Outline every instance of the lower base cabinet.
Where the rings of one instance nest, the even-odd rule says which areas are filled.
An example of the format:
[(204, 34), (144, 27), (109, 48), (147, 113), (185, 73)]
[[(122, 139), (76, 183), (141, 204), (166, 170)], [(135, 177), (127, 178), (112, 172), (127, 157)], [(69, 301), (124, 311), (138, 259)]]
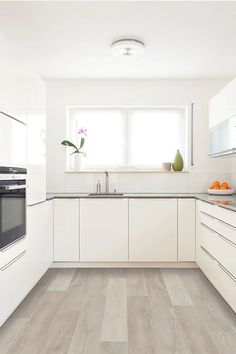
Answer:
[(177, 199), (168, 199), (129, 199), (129, 261), (136, 262), (150, 262), (177, 261)]
[(54, 261), (79, 261), (79, 206), (80, 202), (79, 199), (64, 199), (55, 199), (54, 202)]
[(27, 230), (28, 248), (27, 252), (28, 256), (28, 275), (31, 279), (32, 284), (37, 282), (47, 270), (50, 266), (52, 262), (53, 256), (53, 203), (51, 200), (31, 206), (27, 207)]
[(1, 326), (7, 319), (20, 303), (31, 289), (30, 284), (28, 280), (27, 274), (28, 254), (23, 252), (22, 255), (16, 260), (11, 264), (2, 269), (0, 272), (0, 325)]
[(128, 262), (128, 199), (80, 199), (80, 261), (85, 262)]
[(27, 207), (27, 234), (25, 240), (25, 249), (19, 253), (17, 257), (10, 259), (6, 265), (1, 267), (0, 274), (0, 327), (15, 309), (48, 269), (52, 263), (53, 243), (53, 214), (52, 201), (47, 201), (39, 204)]
[(196, 212), (195, 207), (195, 199), (189, 198), (179, 198), (178, 201), (178, 261), (195, 261), (196, 256), (195, 255), (196, 245), (195, 247), (196, 239), (196, 229), (195, 216)]
[(196, 216), (196, 228), (197, 232), (196, 243), (196, 261), (202, 271), (223, 297), (236, 313), (236, 227), (235, 216), (236, 218), (236, 213), (218, 206), (214, 206), (208, 203), (197, 201)]

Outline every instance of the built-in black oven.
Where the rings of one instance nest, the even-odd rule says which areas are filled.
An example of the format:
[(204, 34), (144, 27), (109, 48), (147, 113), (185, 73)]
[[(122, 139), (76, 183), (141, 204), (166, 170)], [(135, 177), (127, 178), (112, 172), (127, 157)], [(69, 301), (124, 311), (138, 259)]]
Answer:
[(27, 170), (23, 168), (7, 167), (0, 167), (0, 249), (4, 248), (24, 237), (25, 237), (26, 233), (26, 176)]

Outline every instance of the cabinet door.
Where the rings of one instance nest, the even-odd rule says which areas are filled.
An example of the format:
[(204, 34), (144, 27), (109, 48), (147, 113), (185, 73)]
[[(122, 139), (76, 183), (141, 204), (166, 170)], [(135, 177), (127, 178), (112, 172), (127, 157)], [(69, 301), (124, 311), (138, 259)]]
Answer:
[(128, 261), (128, 199), (95, 199), (81, 199), (80, 206), (80, 260), (90, 262), (100, 261), (103, 262), (115, 262)]
[(10, 44), (10, 43), (0, 32), (0, 46), (1, 50), (0, 63), (0, 111), (2, 111), (25, 123), (26, 123), (27, 119), (27, 89), (26, 91), (27, 83), (27, 65), (19, 50)]
[(55, 199), (54, 202), (54, 261), (79, 261), (79, 199)]
[(177, 261), (177, 199), (129, 199), (129, 260), (139, 262)]
[(20, 255), (10, 264), (1, 270), (0, 271), (0, 294), (1, 299), (0, 304), (0, 326), (2, 325), (16, 308), (31, 289), (30, 283), (29, 282), (27, 270), (28, 270), (27, 263), (28, 252)]
[(209, 107), (209, 128), (211, 128), (216, 125), (233, 116), (236, 114), (236, 79), (235, 79), (230, 82), (215, 96), (210, 100)]
[(37, 282), (48, 269), (52, 262), (52, 246), (53, 242), (52, 223), (52, 201), (48, 201), (39, 204), (27, 207), (27, 238), (28, 242), (29, 274), (28, 276), (31, 277), (32, 286)]
[(195, 261), (195, 199), (178, 199), (178, 261)]
[(46, 90), (45, 83), (37, 76), (32, 73), (29, 78), (28, 83), (28, 155), (28, 165), (27, 178), (29, 187), (27, 193), (27, 203), (28, 205), (40, 202), (46, 199), (46, 96)]

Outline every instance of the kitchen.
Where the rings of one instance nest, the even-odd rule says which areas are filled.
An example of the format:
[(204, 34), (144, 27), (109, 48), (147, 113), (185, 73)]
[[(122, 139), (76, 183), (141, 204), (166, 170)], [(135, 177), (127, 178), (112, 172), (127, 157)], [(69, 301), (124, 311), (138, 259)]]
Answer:
[(0, 60), (0, 200), (0, 353), (68, 353), (103, 354), (234, 353), (236, 349), (236, 231), (235, 164), (236, 69), (234, 37), (236, 30), (236, 2), (100, 1), (26, 1), (1, 1), (0, 6), (1, 27), (0, 32), (1, 53)]

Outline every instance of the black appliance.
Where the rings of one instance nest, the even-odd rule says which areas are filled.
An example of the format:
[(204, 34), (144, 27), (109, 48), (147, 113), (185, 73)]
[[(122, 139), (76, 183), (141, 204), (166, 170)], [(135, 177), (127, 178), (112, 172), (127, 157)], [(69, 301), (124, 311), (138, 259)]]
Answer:
[(13, 243), (26, 236), (26, 177), (27, 171), (25, 168), (9, 167), (0, 167), (0, 249), (7, 247)]

